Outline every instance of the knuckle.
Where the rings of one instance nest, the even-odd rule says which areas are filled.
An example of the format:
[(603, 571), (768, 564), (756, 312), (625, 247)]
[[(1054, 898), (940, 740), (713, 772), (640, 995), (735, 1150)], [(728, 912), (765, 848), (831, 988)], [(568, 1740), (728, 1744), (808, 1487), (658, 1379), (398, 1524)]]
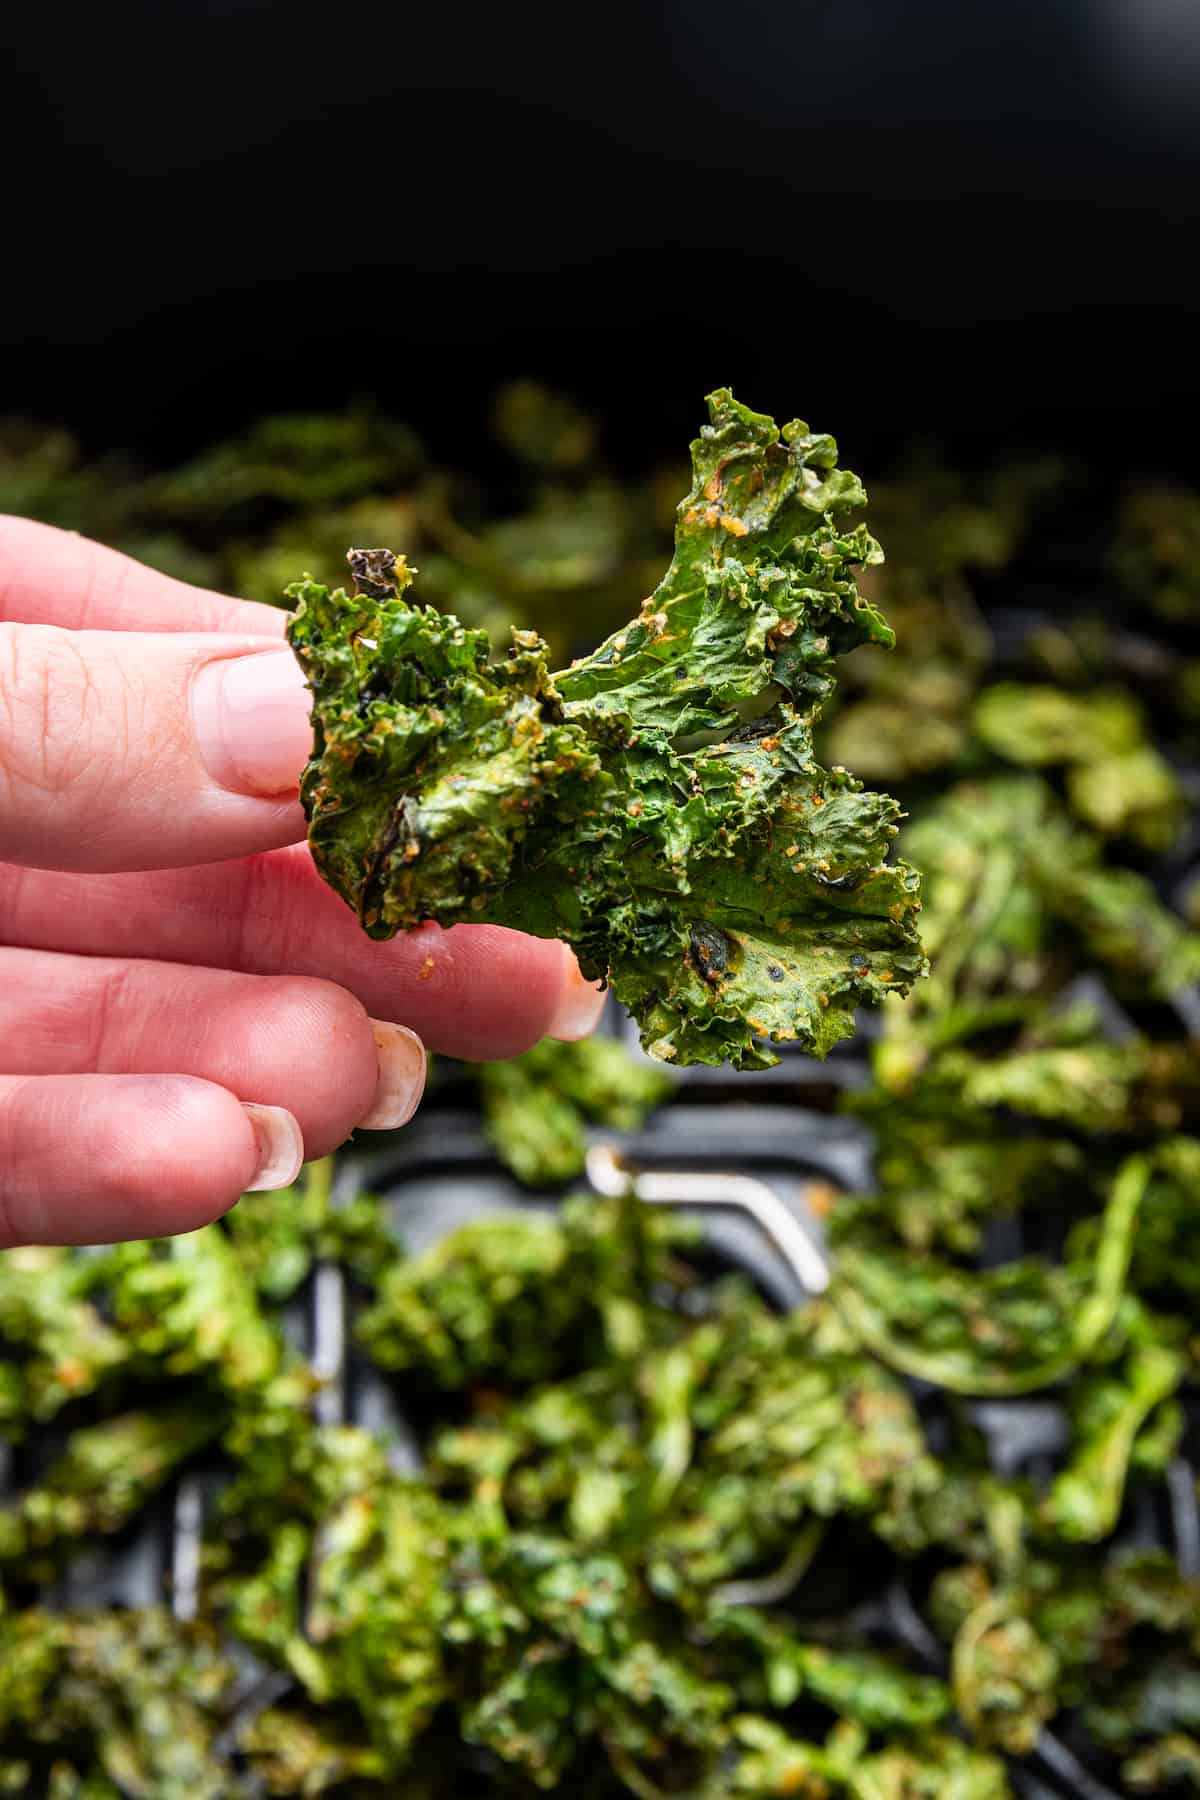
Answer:
[(122, 1044), (127, 1034), (126, 1002), (135, 983), (133, 965), (115, 962), (103, 970), (92, 991), (91, 1002), (80, 1037), (79, 1059), (78, 1067), (87, 1072), (111, 1071), (123, 1067)]
[(31, 1131), (28, 1105), (29, 1083), (24, 1076), (5, 1077), (0, 1086), (0, 1249), (6, 1249), (29, 1242), (31, 1235), (29, 1215), (28, 1170), (31, 1137), (36, 1143), (37, 1131)]
[(52, 626), (18, 625), (0, 620), (0, 779), (10, 797), (27, 789), (56, 800), (70, 795), (94, 761), (97, 708), (94, 675), (71, 633)]

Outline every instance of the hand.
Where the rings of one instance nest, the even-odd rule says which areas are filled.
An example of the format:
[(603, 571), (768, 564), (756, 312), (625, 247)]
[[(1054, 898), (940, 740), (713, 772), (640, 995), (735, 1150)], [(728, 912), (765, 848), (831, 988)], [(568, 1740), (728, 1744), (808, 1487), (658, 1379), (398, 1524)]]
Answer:
[(0, 1244), (103, 1241), (192, 1230), (226, 1211), (243, 1191), (287, 1185), (303, 1160), (339, 1145), (356, 1125), (396, 1126), (412, 1115), (424, 1086), (424, 1044), (468, 1059), (513, 1056), (546, 1034), (576, 1039), (593, 1026), (602, 1002), (565, 947), (494, 927), (426, 928), (383, 945), (369, 941), (345, 906), (314, 873), (296, 786), (311, 743), (308, 699), (277, 610), (201, 592), (70, 534), (18, 519), (0, 519)]

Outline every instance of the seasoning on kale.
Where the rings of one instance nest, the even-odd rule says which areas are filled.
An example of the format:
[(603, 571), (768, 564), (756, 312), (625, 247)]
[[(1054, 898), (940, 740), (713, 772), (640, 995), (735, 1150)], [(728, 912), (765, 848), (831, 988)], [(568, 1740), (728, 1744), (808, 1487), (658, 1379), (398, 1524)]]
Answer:
[[(316, 865), (376, 938), (423, 922), (492, 921), (571, 943), (586, 974), (606, 978), (640, 1023), (647, 1046), (662, 1059), (763, 1067), (778, 1059), (758, 1040), (793, 1041), (819, 1055), (853, 1030), (853, 1008), (905, 990), (924, 967), (915, 928), (919, 879), (906, 865), (885, 862), (900, 814), (895, 802), (814, 761), (812, 727), (831, 688), (834, 657), (865, 641), (891, 645), (891, 629), (855, 589), (854, 570), (882, 555), (865, 529), (841, 521), (865, 499), (857, 478), (837, 467), (835, 443), (795, 422), (782, 431), (720, 390), (709, 399), (711, 422), (693, 446), (694, 488), (679, 507), (674, 562), (635, 620), (589, 656), (552, 676), (539, 639), (518, 631), (505, 661), (490, 667), (488, 635), (402, 600), (412, 574), (387, 552), (371, 553), (370, 577), (354, 597), (305, 580), (288, 589), (297, 606), (288, 632), (315, 694), (316, 748), (301, 785)], [(383, 598), (381, 572), (395, 583)]]

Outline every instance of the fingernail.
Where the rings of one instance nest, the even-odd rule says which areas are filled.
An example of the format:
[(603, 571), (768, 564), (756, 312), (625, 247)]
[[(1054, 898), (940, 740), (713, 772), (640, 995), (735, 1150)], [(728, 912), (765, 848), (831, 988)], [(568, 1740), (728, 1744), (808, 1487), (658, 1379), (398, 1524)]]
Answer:
[(298, 1122), (290, 1112), (280, 1107), (251, 1103), (242, 1103), (253, 1129), (258, 1150), (258, 1164), (255, 1176), (248, 1186), (246, 1192), (273, 1190), (288, 1186), (298, 1177), (303, 1161), (303, 1140)]
[(408, 1028), (389, 1022), (373, 1019), (371, 1023), (377, 1048), (379, 1073), (375, 1095), (370, 1109), (359, 1122), (360, 1128), (372, 1130), (392, 1129), (407, 1123), (416, 1110), (424, 1091), (427, 1065), (425, 1051), (420, 1039)]
[(570, 956), (565, 986), (546, 1034), (561, 1041), (575, 1041), (587, 1036), (593, 1031), (603, 1012), (607, 996), (598, 983), (585, 980), (573, 956)]
[(207, 663), (196, 672), (191, 688), (193, 726), (200, 755), (211, 777), (227, 790), (271, 798), (294, 791), (312, 748), (311, 697), (296, 657), (287, 649), (257, 652)]

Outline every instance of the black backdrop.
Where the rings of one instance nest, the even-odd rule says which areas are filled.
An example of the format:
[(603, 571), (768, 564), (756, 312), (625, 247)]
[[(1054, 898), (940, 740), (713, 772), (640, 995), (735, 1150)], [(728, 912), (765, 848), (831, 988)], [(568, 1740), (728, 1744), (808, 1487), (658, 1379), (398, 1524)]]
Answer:
[(310, 407), (372, 394), (466, 461), (495, 377), (527, 371), (561, 382), (605, 408), (617, 457), (634, 464), (689, 434), (706, 387), (728, 381), (749, 403), (835, 430), (854, 461), (872, 462), (917, 434), (947, 436), (967, 453), (1051, 442), (1131, 465), (1196, 472), (1192, 418), (1200, 394), (1193, 261), (1200, 215), (1200, 7), (1186, 0), (659, 0), (637, 5), (313, 0), (27, 0), (5, 22), (1, 409), (69, 421), (91, 442), (174, 455), (268, 407)]

